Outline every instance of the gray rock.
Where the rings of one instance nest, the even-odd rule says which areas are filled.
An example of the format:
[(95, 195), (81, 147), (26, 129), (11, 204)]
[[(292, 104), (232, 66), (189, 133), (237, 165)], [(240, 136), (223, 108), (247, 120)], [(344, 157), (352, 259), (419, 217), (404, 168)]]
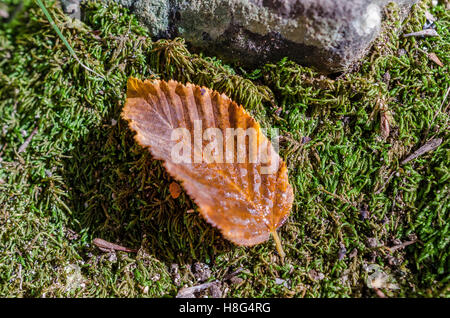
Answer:
[(61, 0), (61, 5), (64, 13), (68, 15), (69, 17), (80, 20), (81, 16), (80, 5), (80, 1), (82, 0)]
[(345, 70), (364, 55), (379, 32), (381, 26), (383, 9), (390, 1), (399, 4), (403, 17), (417, 0), (116, 0), (131, 9), (156, 37), (171, 37), (180, 36), (184, 38), (193, 46), (232, 62), (236, 62), (245, 66), (256, 66), (268, 62), (275, 62), (286, 56), (300, 64), (311, 65), (327, 73)]

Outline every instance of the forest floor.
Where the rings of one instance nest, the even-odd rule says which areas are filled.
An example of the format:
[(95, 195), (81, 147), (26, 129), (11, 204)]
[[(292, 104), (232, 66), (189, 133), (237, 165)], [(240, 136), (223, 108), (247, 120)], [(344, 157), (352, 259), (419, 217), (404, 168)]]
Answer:
[[(86, 70), (71, 55), (39, 7), (29, 0), (10, 22), (0, 24), (0, 297), (174, 297), (182, 287), (218, 280), (214, 288), (204, 291), (211, 296), (238, 297), (411, 297), (449, 296), (449, 249), (450, 163), (449, 121), (450, 11), (443, 2), (433, 7), (427, 2), (415, 6), (407, 19), (400, 24), (395, 6), (387, 8), (385, 26), (368, 55), (352, 72), (330, 78), (286, 60), (251, 70), (191, 51), (182, 39), (151, 41), (151, 35), (127, 11), (118, 5), (89, 1), (82, 5), (84, 15), (81, 22), (68, 19), (57, 7), (46, 1), (48, 10), (80, 59), (102, 77)], [(280, 133), (280, 154), (287, 163), (295, 198), (293, 211), (280, 232), (286, 256), (284, 265), (280, 261), (272, 240), (250, 248), (237, 246), (227, 241), (197, 213), (197, 207), (184, 192), (177, 200), (170, 197), (169, 186), (172, 180), (162, 165), (136, 144), (126, 122), (119, 118), (126, 95), (126, 81), (129, 77), (173, 79), (207, 86), (227, 95), (242, 105), (266, 128), (278, 128)], [(402, 37), (406, 33), (420, 31), (426, 23), (425, 11), (434, 15), (437, 37)], [(96, 237), (139, 251), (134, 253), (100, 251), (92, 242)], [(407, 157), (430, 142), (435, 145), (413, 160)], [(8, 0), (0, 10), (11, 13), (18, 0)]]

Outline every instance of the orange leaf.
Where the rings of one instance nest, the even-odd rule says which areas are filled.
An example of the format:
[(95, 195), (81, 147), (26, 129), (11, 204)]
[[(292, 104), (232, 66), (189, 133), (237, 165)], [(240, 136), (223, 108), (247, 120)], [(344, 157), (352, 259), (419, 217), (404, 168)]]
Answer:
[(177, 199), (180, 195), (181, 193), (181, 189), (177, 182), (172, 182), (169, 186), (169, 190), (171, 195), (173, 199)]
[(210, 223), (219, 228), (226, 238), (239, 245), (251, 246), (265, 241), (273, 234), (280, 256), (284, 256), (276, 231), (286, 220), (293, 204), (293, 190), (289, 183), (286, 166), (262, 132), (260, 126), (244, 109), (226, 96), (215, 91), (188, 83), (184, 85), (172, 80), (168, 82), (158, 80), (146, 81), (130, 78), (128, 82), (126, 102), (121, 116), (129, 122), (130, 128), (136, 132), (135, 139), (142, 146), (148, 148), (155, 159), (163, 160), (167, 172), (181, 183), (186, 192), (198, 205), (201, 215)]
[(443, 64), (435, 53), (431, 52), (432, 53), (428, 53), (428, 58), (441, 67), (445, 66)]

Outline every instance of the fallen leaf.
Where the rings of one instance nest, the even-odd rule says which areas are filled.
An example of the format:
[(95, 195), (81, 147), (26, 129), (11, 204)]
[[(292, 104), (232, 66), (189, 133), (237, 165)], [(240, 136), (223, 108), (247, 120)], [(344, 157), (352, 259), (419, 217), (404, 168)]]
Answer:
[(178, 183), (174, 182), (172, 182), (169, 186), (169, 191), (173, 199), (177, 199), (180, 196), (181, 192), (181, 188)]
[(127, 99), (121, 116), (129, 122), (130, 128), (136, 132), (135, 139), (141, 146), (148, 148), (155, 159), (162, 160), (168, 173), (181, 183), (186, 192), (196, 203), (202, 216), (211, 224), (219, 228), (225, 238), (239, 245), (250, 246), (264, 242), (273, 235), (280, 257), (284, 256), (276, 230), (286, 221), (293, 203), (293, 191), (288, 181), (287, 168), (267, 138), (262, 132), (259, 124), (240, 106), (226, 96), (215, 91), (188, 83), (184, 85), (175, 81), (141, 80), (129, 78), (127, 88)]
[(432, 52), (427, 54), (429, 59), (441, 67), (445, 66), (443, 64), (435, 53)]
[(105, 251), (111, 251), (113, 250), (127, 252), (131, 252), (135, 253), (138, 251), (137, 250), (124, 247), (120, 245), (109, 242), (99, 238), (96, 238), (93, 240), (93, 244), (97, 246), (100, 250)]

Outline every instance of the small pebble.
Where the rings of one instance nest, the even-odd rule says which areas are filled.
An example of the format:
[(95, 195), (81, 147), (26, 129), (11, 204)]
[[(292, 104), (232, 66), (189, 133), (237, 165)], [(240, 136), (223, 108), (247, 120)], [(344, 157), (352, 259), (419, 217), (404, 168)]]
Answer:
[(181, 282), (181, 277), (179, 273), (179, 268), (177, 264), (171, 264), (170, 269), (170, 273), (174, 282), (174, 283), (176, 286), (180, 286)]
[(338, 255), (338, 260), (340, 261), (344, 259), (347, 251), (344, 245), (341, 244), (340, 247)]

